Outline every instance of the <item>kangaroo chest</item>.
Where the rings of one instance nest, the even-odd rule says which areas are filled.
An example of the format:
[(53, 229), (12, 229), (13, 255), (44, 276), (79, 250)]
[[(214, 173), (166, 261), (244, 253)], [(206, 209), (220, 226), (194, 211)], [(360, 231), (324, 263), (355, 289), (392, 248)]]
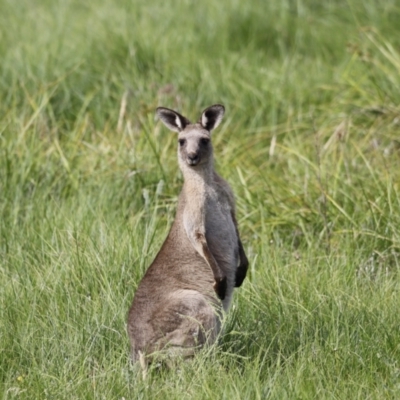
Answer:
[(209, 249), (220, 267), (228, 278), (231, 285), (233, 281), (233, 274), (238, 264), (238, 239), (237, 232), (232, 217), (232, 211), (229, 199), (229, 194), (225, 191), (223, 186), (217, 184), (207, 185), (203, 181), (199, 180), (196, 184), (190, 183), (185, 186), (184, 190), (183, 225), (189, 238), (196, 241), (195, 237), (199, 234), (204, 235)]

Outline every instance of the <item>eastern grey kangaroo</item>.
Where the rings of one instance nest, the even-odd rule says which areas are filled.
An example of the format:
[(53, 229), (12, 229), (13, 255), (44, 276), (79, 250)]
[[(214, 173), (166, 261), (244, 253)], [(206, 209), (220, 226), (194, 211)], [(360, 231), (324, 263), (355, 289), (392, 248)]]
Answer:
[(193, 123), (175, 111), (162, 107), (157, 108), (156, 113), (163, 123), (171, 130), (178, 133), (178, 162), (184, 178), (184, 184), (179, 197), (176, 216), (170, 231), (162, 247), (137, 288), (128, 317), (128, 332), (130, 339), (133, 360), (138, 360), (145, 365), (152, 359), (152, 355), (162, 350), (168, 355), (192, 356), (196, 348), (200, 348), (206, 343), (214, 343), (221, 328), (221, 307), (226, 311), (229, 307), (232, 297), (234, 287), (240, 287), (245, 277), (249, 265), (239, 235), (235, 213), (235, 205), (233, 193), (228, 183), (215, 172), (211, 139), (211, 131), (220, 124), (225, 111), (224, 106), (217, 104), (204, 109), (198, 123)]

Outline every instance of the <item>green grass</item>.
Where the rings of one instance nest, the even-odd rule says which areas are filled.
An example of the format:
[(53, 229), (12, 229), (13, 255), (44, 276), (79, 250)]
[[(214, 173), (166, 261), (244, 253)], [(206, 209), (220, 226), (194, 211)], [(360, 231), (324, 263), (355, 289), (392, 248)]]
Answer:
[[(2, 399), (378, 399), (400, 398), (400, 135), (400, 37), (399, 33), (400, 5), (390, 0), (218, 1), (95, 1), (0, 0), (0, 391)], [(140, 371), (129, 363), (126, 318), (137, 284), (159, 249), (172, 222), (182, 181), (176, 158), (176, 137), (154, 121), (154, 109), (159, 105), (176, 109), (195, 119), (206, 106), (219, 102), (228, 108), (224, 122), (214, 135), (218, 171), (230, 182), (236, 194), (241, 235), (251, 264), (248, 278), (236, 294), (221, 342), (176, 371), (151, 371), (143, 382)]]

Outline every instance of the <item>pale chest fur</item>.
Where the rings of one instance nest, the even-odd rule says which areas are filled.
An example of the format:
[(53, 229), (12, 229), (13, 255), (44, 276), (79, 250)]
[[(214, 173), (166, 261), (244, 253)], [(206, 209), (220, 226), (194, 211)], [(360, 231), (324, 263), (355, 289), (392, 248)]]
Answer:
[[(203, 182), (198, 181), (196, 185), (185, 185), (184, 191), (186, 199), (191, 199), (185, 202), (185, 206), (183, 214), (183, 224), (189, 237), (194, 230), (201, 234), (204, 234), (211, 252), (222, 270), (227, 277), (229, 292), (233, 290), (235, 279), (235, 273), (238, 262), (238, 237), (232, 217), (232, 207), (230, 199), (230, 194), (225, 187), (218, 184), (214, 181), (212, 185), (207, 185)], [(230, 295), (228, 295), (225, 302), (229, 303), (230, 299)]]

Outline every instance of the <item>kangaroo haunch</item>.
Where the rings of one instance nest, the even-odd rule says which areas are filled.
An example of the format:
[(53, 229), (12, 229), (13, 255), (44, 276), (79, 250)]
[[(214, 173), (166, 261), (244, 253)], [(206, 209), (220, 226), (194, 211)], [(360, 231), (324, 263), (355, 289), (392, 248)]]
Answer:
[(194, 351), (206, 343), (214, 343), (221, 328), (221, 307), (226, 311), (229, 307), (232, 297), (234, 287), (240, 287), (247, 273), (248, 262), (240, 239), (235, 216), (235, 205), (233, 193), (228, 183), (214, 171), (211, 133), (221, 122), (225, 110), (222, 105), (214, 105), (203, 111), (199, 122), (193, 124), (179, 113), (163, 107), (157, 108), (157, 115), (169, 129), (178, 133), (178, 162), (184, 178), (184, 184), (179, 198), (176, 216), (170, 231), (161, 249), (138, 286), (128, 317), (128, 331), (133, 359), (147, 363), (151, 358), (151, 354), (162, 350), (172, 355), (176, 354), (186, 357), (193, 355)]

